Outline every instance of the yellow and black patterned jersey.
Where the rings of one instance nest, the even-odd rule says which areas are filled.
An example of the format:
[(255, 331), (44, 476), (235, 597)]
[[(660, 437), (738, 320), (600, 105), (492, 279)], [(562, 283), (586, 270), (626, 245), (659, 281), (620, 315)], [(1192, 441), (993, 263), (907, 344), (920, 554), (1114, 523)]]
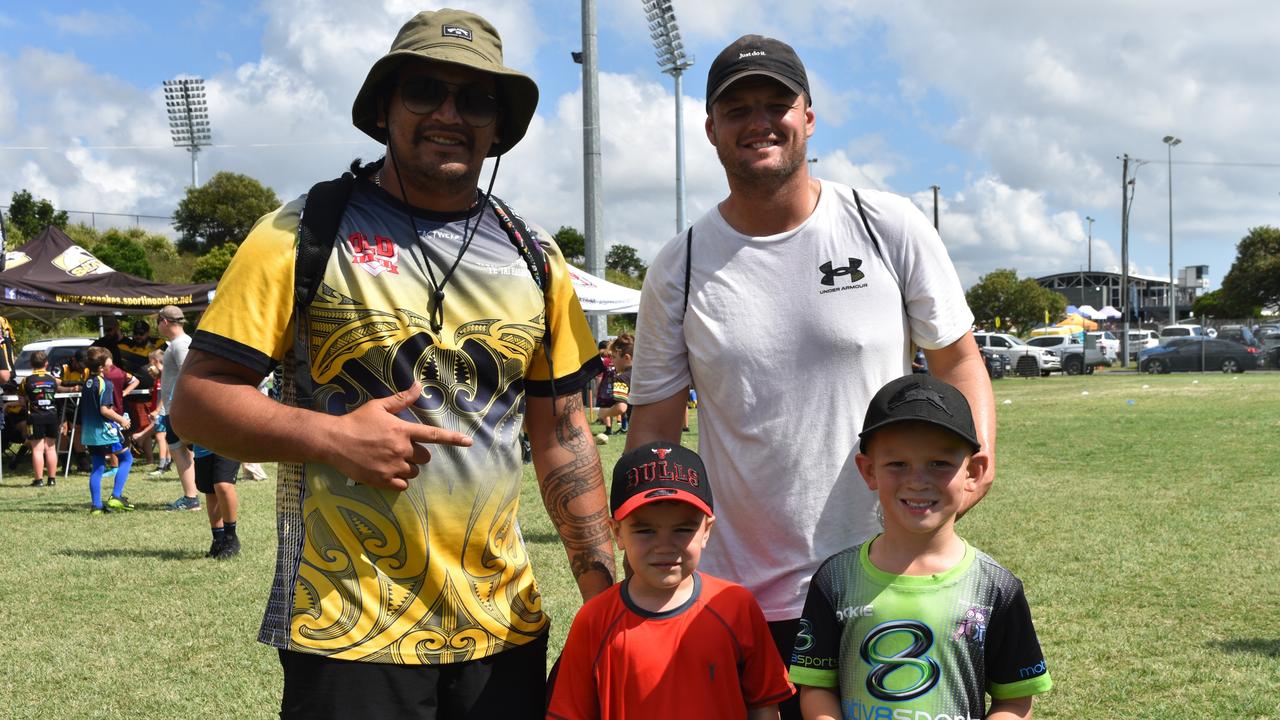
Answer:
[[(545, 298), (490, 210), (442, 215), (418, 210), (416, 232), (402, 204), (363, 181), (354, 190), (315, 300), (305, 314), (314, 410), (345, 415), (368, 400), (391, 395), (420, 379), (425, 390), (403, 419), (461, 431), (474, 439), (471, 448), (433, 447), (431, 461), (403, 493), (351, 484), (331, 466), (281, 464), (278, 496), (280, 546), (275, 583), (259, 639), (274, 646), (350, 660), (414, 664), (452, 663), (482, 658), (532, 641), (545, 633), (547, 622), (517, 523), (522, 467), (518, 442), (527, 394), (550, 395), (550, 370), (543, 351), (544, 313), (549, 313), (557, 394), (578, 393), (600, 370), (597, 352), (558, 248), (547, 249), (552, 271)], [(237, 252), (191, 345), (264, 374), (280, 363), (292, 373), (295, 232), (302, 203), (302, 198), (261, 219)], [(456, 259), (467, 222), (479, 231), (445, 287), (441, 332), (432, 330), (433, 295), (426, 264), (439, 280)], [(378, 437), (334, 438), (334, 442), (379, 443)]]
[(63, 365), (59, 378), (61, 383), (65, 386), (83, 385), (88, 376), (87, 372), (84, 368), (72, 369), (70, 365)]
[(12, 327), (7, 319), (0, 315), (0, 370), (14, 370), (17, 351), (15, 347), (16, 342), (13, 334)]
[(164, 340), (157, 337), (147, 337), (140, 339), (127, 336), (120, 339), (118, 343), (120, 359), (119, 365), (128, 372), (143, 379), (143, 386), (150, 386), (151, 376), (146, 373), (150, 352), (167, 348), (167, 344)]

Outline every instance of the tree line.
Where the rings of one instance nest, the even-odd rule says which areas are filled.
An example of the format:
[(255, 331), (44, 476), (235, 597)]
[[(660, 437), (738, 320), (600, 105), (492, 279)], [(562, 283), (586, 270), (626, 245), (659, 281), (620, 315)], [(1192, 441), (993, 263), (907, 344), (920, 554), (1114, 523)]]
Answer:
[[(218, 282), (240, 241), (260, 217), (281, 205), (275, 192), (247, 175), (220, 171), (200, 187), (188, 189), (173, 215), (178, 242), (137, 228), (98, 231), (82, 224), (68, 224), (68, 214), (24, 189), (13, 194), (7, 215), (8, 249), (17, 247), (49, 225), (57, 226), (112, 268), (144, 278), (166, 282)], [(1240, 318), (1259, 316), (1263, 308), (1280, 305), (1280, 228), (1263, 226), (1252, 228), (1238, 244), (1236, 258), (1218, 290), (1200, 296), (1193, 307), (1195, 315)], [(978, 322), (993, 323), (998, 316), (1004, 324), (1027, 329), (1042, 321), (1046, 313), (1055, 318), (1065, 311), (1065, 298), (1028, 278), (1019, 279), (1015, 269), (998, 269), (981, 277), (965, 294)], [(633, 246), (614, 243), (606, 253), (606, 280), (628, 287), (639, 288), (648, 269)], [(563, 226), (553, 235), (568, 263), (580, 268), (585, 264), (585, 237), (572, 226)], [(620, 318), (621, 328), (634, 323), (634, 318)]]
[(51, 225), (64, 231), (74, 241), (113, 269), (146, 279), (170, 283), (199, 283), (219, 281), (240, 241), (259, 218), (281, 204), (276, 193), (249, 176), (220, 171), (200, 187), (188, 189), (173, 215), (174, 227), (180, 235), (175, 243), (163, 235), (136, 228), (112, 228), (100, 231), (82, 223), (70, 223), (67, 211), (59, 211), (46, 199), (36, 197), (25, 189), (13, 193), (6, 217), (6, 250), (19, 247)]

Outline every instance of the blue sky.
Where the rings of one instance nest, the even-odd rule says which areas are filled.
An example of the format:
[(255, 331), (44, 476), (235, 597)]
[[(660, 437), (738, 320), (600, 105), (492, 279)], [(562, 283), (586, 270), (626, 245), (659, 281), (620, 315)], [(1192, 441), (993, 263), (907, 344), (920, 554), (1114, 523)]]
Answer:
[[(900, 192), (931, 212), (930, 184), (941, 185), (942, 233), (966, 285), (995, 268), (1013, 267), (1024, 277), (1076, 269), (1086, 262), (1086, 216), (1094, 216), (1093, 266), (1119, 269), (1120, 154), (1155, 161), (1138, 169), (1130, 264), (1141, 274), (1166, 276), (1168, 259), (1166, 133), (1185, 140), (1173, 153), (1175, 265), (1206, 264), (1215, 287), (1234, 259), (1234, 245), (1253, 225), (1277, 224), (1280, 207), (1280, 140), (1272, 49), (1280, 31), (1280, 7), (1267, 0), (1218, 3), (1213, 9), (1186, 2), (904, 3), (887, 0), (790, 0), (783, 15), (765, 0), (674, 0), (677, 19), (696, 60), (684, 83), (689, 216), (693, 220), (723, 198), (727, 186), (702, 129), (706, 68), (721, 47), (748, 31), (771, 35), (794, 44), (810, 71), (819, 128), (809, 147), (819, 177)], [(376, 158), (381, 150), (349, 125), (350, 102), (367, 69), (421, 4), (300, 0), (169, 2), (8, 2), (0, 2), (0, 199), (23, 187), (73, 210), (169, 215), (190, 179), (189, 158), (169, 142), (160, 82), (186, 73), (206, 77), (216, 146), (200, 154), (200, 177), (223, 169), (253, 175), (288, 200), (317, 180), (337, 175), (353, 157)], [(606, 244), (627, 242), (649, 259), (674, 230), (673, 83), (655, 67), (639, 0), (600, 0), (599, 24)], [(496, 191), (545, 227), (582, 226), (580, 75), (568, 54), (581, 46), (580, 0), (487, 0), (464, 5), (492, 19), (504, 36), (508, 63), (533, 75), (543, 91), (538, 116), (528, 136), (502, 163)]]

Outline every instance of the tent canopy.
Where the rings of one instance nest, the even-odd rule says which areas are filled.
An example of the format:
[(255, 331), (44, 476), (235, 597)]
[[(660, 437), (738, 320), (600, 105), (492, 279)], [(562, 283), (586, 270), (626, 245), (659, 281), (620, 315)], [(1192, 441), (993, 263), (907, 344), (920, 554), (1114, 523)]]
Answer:
[(1098, 329), (1097, 323), (1078, 314), (1069, 315), (1063, 320), (1057, 323), (1058, 326), (1077, 326), (1086, 330), (1093, 331)]
[(4, 253), (4, 268), (0, 275), (0, 305), (15, 315), (27, 316), (51, 326), (59, 317), (98, 314), (137, 314), (154, 312), (166, 305), (177, 305), (187, 312), (200, 312), (206, 309), (214, 294), (216, 284), (171, 284), (155, 282), (116, 271), (76, 244), (64, 232), (53, 226), (49, 226), (37, 236), (18, 249)]
[(626, 314), (637, 313), (639, 308), (640, 291), (622, 286), (597, 277), (573, 266), (568, 266), (570, 277), (584, 312), (589, 315)]

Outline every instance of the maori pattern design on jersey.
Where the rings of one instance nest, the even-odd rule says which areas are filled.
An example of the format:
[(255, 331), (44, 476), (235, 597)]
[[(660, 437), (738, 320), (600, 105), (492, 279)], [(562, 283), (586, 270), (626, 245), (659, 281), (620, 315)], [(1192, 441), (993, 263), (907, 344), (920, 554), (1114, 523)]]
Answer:
[[(335, 657), (388, 662), (448, 663), (487, 656), (509, 645), (521, 645), (544, 633), (546, 621), (517, 524), (520, 468), (516, 440), (523, 417), (523, 377), (543, 330), (541, 316), (521, 323), (491, 319), (468, 322), (451, 333), (449, 341), (434, 338), (428, 317), (403, 309), (379, 311), (340, 301), (314, 303), (309, 312), (315, 409), (345, 415), (366, 402), (391, 395), (419, 380), (424, 388), (419, 400), (400, 417), (465, 433), (475, 440), (471, 449), (433, 446), (433, 459), (401, 494), (350, 484), (326, 466), (309, 466), (301, 505), (305, 536), (293, 599), (291, 634), (294, 642)], [(364, 442), (376, 439), (344, 437), (337, 442)]]

